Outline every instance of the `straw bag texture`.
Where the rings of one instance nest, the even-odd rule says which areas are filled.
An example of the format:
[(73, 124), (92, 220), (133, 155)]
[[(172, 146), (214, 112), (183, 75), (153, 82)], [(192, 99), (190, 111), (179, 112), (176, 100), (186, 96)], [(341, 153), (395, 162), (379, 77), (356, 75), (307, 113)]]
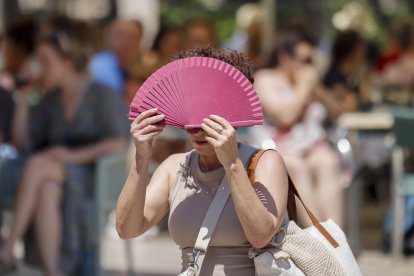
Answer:
[[(338, 276), (342, 275), (357, 276), (362, 275), (356, 261), (348, 244), (345, 235), (338, 225), (330, 219), (320, 224), (319, 221), (304, 203), (289, 175), (288, 176), (289, 184), (288, 201), (287, 208), (290, 221), (287, 219), (273, 239), (271, 243), (264, 249), (259, 249), (251, 248), (249, 256), (254, 259), (257, 276), (268, 276), (279, 275), (283, 276), (296, 275), (318, 276), (321, 275), (333, 275)], [(297, 220), (295, 196), (300, 200), (303, 205), (313, 224), (310, 228), (302, 229), (296, 225), (295, 221)], [(248, 173), (252, 185), (254, 181), (255, 170), (258, 162), (265, 150), (262, 150), (254, 155), (249, 165)]]

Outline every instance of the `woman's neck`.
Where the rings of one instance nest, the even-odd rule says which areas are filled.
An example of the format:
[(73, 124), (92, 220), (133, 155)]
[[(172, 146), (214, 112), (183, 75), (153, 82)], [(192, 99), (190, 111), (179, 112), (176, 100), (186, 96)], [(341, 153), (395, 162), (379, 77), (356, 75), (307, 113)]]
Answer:
[(222, 166), (218, 159), (216, 154), (210, 155), (202, 155), (200, 154), (199, 164), (201, 171), (206, 172), (214, 170), (219, 168)]

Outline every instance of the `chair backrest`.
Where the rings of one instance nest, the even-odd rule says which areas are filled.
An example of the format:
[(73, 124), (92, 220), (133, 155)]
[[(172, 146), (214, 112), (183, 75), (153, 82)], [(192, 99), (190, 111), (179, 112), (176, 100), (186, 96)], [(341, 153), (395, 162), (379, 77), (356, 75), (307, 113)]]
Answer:
[(95, 177), (95, 195), (94, 200), (96, 215), (95, 227), (97, 239), (96, 249), (96, 253), (94, 257), (94, 268), (96, 276), (104, 275), (103, 268), (101, 264), (101, 237), (106, 223), (106, 219), (109, 212), (115, 209), (119, 195), (124, 185), (127, 176), (126, 159), (126, 153), (121, 154), (106, 156), (99, 159), (96, 164)]
[(108, 156), (102, 158), (98, 160), (96, 167), (95, 178), (95, 194), (98, 207), (100, 212), (107, 212), (115, 208), (119, 195), (124, 185), (127, 176), (126, 153), (121, 154)]
[(395, 136), (396, 140), (396, 145), (405, 149), (414, 150), (414, 109), (404, 108), (393, 108), (392, 111), (394, 119), (393, 132)]

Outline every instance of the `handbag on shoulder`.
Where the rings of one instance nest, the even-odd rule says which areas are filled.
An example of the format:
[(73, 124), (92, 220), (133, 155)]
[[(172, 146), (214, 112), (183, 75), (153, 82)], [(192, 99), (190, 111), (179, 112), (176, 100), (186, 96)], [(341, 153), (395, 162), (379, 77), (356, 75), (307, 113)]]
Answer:
[[(325, 275), (336, 275), (357, 276), (362, 275), (354, 256), (347, 242), (345, 234), (335, 222), (330, 219), (321, 223), (319, 221), (303, 201), (289, 175), (288, 176), (289, 187), (288, 194), (288, 202), (287, 207), (289, 219), (287, 217), (283, 224), (268, 246), (262, 249), (251, 248), (249, 255), (254, 258), (256, 273), (259, 276), (270, 276), (279, 275), (283, 276), (298, 275), (316, 276)], [(311, 220), (313, 225), (305, 229), (298, 227), (295, 222), (297, 220), (295, 196), (300, 200)], [(262, 155), (266, 150), (261, 150), (254, 155), (248, 167), (248, 173), (250, 180), (253, 186), (256, 167), (259, 160)]]

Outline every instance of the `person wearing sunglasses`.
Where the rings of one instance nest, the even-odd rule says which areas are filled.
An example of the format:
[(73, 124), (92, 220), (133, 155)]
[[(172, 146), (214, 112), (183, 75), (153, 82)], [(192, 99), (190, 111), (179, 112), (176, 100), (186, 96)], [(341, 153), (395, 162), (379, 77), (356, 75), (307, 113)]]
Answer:
[[(312, 63), (313, 51), (313, 44), (301, 34), (294, 32), (287, 32), (279, 36), (271, 61), (272, 67), (260, 70), (255, 75), (255, 86), (261, 100), (269, 129), (273, 136), (268, 138), (273, 141), (271, 147), (275, 147), (282, 154), (294, 182), (297, 183), (299, 192), (309, 204), (311, 209), (315, 210), (321, 221), (331, 217), (338, 225), (343, 225), (342, 207), (343, 195), (339, 180), (340, 171), (339, 158), (329, 145), (323, 123), (327, 116), (335, 118), (343, 111), (331, 96), (324, 90), (320, 84), (315, 68)], [(303, 227), (311, 224), (306, 216), (303, 207), (298, 205), (299, 217)]]

